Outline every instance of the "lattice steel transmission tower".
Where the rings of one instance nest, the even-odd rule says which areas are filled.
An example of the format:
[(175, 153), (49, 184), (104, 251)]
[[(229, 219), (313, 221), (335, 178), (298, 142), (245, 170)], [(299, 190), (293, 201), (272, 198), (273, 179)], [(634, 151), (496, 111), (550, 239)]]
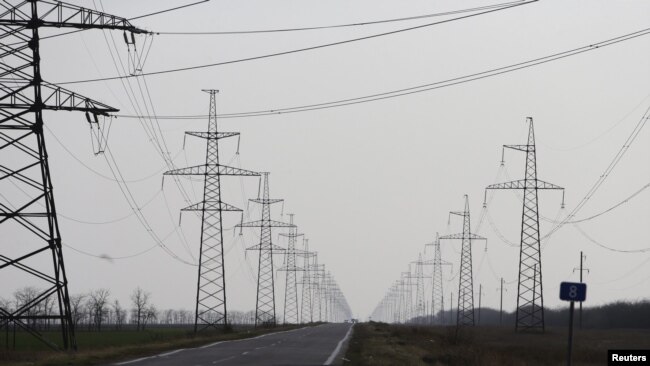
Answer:
[(210, 95), (208, 126), (208, 132), (186, 131), (186, 135), (206, 139), (206, 153), (205, 164), (172, 170), (163, 173), (163, 177), (169, 175), (190, 176), (195, 175), (204, 177), (204, 188), (202, 201), (181, 209), (181, 212), (190, 211), (200, 212), (202, 218), (195, 314), (195, 320), (194, 331), (210, 328), (219, 328), (228, 324), (227, 315), (224, 253), (223, 246), (223, 230), (222, 213), (230, 211), (241, 212), (242, 210), (222, 201), (221, 196), (221, 176), (259, 176), (260, 173), (222, 165), (219, 161), (219, 140), (227, 137), (239, 136), (239, 132), (219, 132), (216, 113), (216, 95), (219, 90), (203, 90)]
[[(442, 266), (449, 266), (453, 265), (449, 262), (442, 260), (440, 246), (440, 238), (437, 232), (435, 242), (425, 245), (425, 250), (427, 246), (433, 246), (434, 250), (434, 257), (431, 263), (433, 267), (432, 280), (432, 289), (431, 312), (431, 321), (433, 324), (434, 318), (439, 326), (444, 323), (444, 294), (443, 289)], [(441, 315), (436, 316), (436, 312)]]
[(417, 262), (416, 260), (411, 263), (415, 264), (415, 275), (412, 277), (416, 279), (416, 286), (415, 307), (414, 316), (417, 323), (423, 323), (425, 319), (426, 315), (425, 288), (424, 280), (429, 277), (424, 275), (424, 265), (428, 265), (430, 262), (423, 260), (422, 253), (419, 253)]
[(404, 291), (404, 305), (405, 309), (404, 316), (404, 323), (411, 323), (414, 315), (413, 296), (413, 288), (416, 284), (412, 280), (416, 277), (412, 275), (410, 263), (409, 267), (407, 272), (402, 272), (401, 275), (402, 280), (402, 284)]
[[(38, 292), (33, 298), (17, 305), (15, 309), (0, 307), (0, 332), (9, 337), (9, 328), (21, 329), (55, 349), (76, 349), (77, 345), (70, 310), (68, 287), (49, 164), (44, 135), (43, 110), (85, 111), (90, 123), (99, 125), (98, 117), (118, 110), (43, 80), (41, 73), (40, 39), (39, 30), (44, 28), (111, 29), (134, 33), (147, 33), (132, 25), (127, 19), (63, 3), (51, 1), (14, 1), (2, 0), (0, 14), (0, 56), (2, 60), (0, 82), (0, 187), (0, 237), (4, 238), (0, 265), (3, 278), (15, 283), (28, 279), (28, 283), (38, 283)], [(60, 329), (62, 342), (53, 341), (45, 337), (34, 325), (43, 321), (53, 321)], [(55, 305), (53, 314), (37, 314), (36, 308), (53, 298)]]
[(277, 221), (271, 219), (270, 208), (271, 204), (282, 202), (282, 199), (269, 199), (269, 172), (263, 172), (263, 197), (249, 200), (262, 205), (262, 216), (261, 220), (238, 224), (237, 227), (260, 228), (260, 243), (246, 249), (258, 252), (258, 273), (256, 306), (255, 327), (260, 326), (271, 327), (276, 325), (274, 279), (273, 254), (284, 252), (284, 249), (272, 243), (272, 227), (290, 228), (294, 228), (295, 225)]
[(457, 320), (457, 326), (475, 326), (474, 318), (473, 291), (472, 245), (472, 240), (486, 240), (485, 238), (470, 232), (470, 211), (469, 207), (468, 196), (465, 194), (465, 208), (463, 212), (450, 212), (450, 215), (455, 215), (463, 217), (463, 233), (446, 235), (439, 238), (440, 240), (451, 239), (461, 240), (462, 244), (460, 265)]
[(316, 255), (309, 251), (309, 239), (303, 237), (303, 253), (299, 253), (302, 258), (303, 256), (303, 274), (300, 282), (301, 288), (300, 320), (301, 324), (310, 323), (314, 322), (313, 315), (313, 294), (311, 268), (310, 259)]
[(504, 145), (502, 152), (502, 165), (505, 148), (526, 152), (525, 179), (490, 185), (485, 189), (516, 189), (524, 191), (522, 219), (517, 304), (516, 321), (515, 330), (522, 330), (545, 331), (543, 296), (538, 204), (538, 190), (563, 190), (562, 207), (564, 203), (564, 188), (537, 179), (536, 150), (533, 121), (532, 117), (527, 117), (529, 128), (527, 144), (523, 145)]
[[(279, 234), (288, 238), (288, 244), (287, 249), (285, 252), (285, 265), (277, 270), (286, 272), (285, 281), (284, 315), (283, 324), (291, 323), (296, 324), (300, 323), (297, 284), (297, 272), (303, 271), (303, 268), (296, 265), (296, 258), (298, 254), (302, 254), (302, 251), (296, 248), (296, 239), (304, 234), (297, 234), (297, 226), (290, 229), (289, 234)], [(290, 224), (294, 225), (294, 214), (289, 214), (290, 220)]]
[(312, 304), (313, 318), (317, 321), (322, 321), (323, 311), (321, 281), (324, 275), (325, 271), (325, 264), (318, 264), (318, 258), (317, 253), (315, 253), (312, 266), (310, 268), (311, 283), (312, 293)]

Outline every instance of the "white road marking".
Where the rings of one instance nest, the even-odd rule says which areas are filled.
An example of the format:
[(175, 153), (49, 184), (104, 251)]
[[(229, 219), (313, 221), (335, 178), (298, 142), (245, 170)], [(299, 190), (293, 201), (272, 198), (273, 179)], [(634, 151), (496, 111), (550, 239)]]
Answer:
[(212, 362), (212, 364), (215, 364), (220, 363), (225, 361), (230, 360), (236, 357), (237, 356), (232, 356), (230, 357), (218, 360)]
[(151, 358), (156, 356), (150, 356), (152, 357), (147, 357), (139, 358), (134, 360), (117, 363), (113, 364), (116, 365), (124, 365), (137, 362)]
[(249, 353), (249, 351), (246, 351), (241, 354), (244, 355), (245, 355)]
[(338, 353), (339, 353), (343, 343), (347, 340), (351, 333), (354, 326), (354, 324), (352, 324), (343, 339), (342, 339), (338, 342), (337, 346), (329, 357), (325, 362), (324, 365), (331, 365), (331, 364), (335, 359)]
[(176, 350), (162, 354), (158, 355), (158, 357), (164, 357), (180, 352), (186, 350), (184, 349), (179, 349), (177, 350)]

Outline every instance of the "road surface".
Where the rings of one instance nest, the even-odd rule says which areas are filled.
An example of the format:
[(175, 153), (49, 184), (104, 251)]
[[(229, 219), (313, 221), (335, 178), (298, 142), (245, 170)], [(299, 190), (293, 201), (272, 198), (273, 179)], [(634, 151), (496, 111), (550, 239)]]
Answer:
[(319, 326), (302, 328), (293, 330), (267, 334), (253, 338), (230, 341), (217, 342), (197, 348), (181, 349), (153, 356), (118, 363), (114, 365), (137, 366), (147, 366), (151, 365), (162, 366), (207, 366), (216, 365), (220, 366), (273, 365), (299, 365), (303, 366), (320, 365), (335, 365), (340, 364), (352, 329), (352, 324), (325, 324)]

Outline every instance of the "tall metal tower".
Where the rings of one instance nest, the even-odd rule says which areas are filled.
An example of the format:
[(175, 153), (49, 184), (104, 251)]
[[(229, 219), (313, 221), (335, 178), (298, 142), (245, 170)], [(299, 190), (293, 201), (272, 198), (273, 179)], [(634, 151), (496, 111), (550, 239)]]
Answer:
[[(290, 323), (295, 324), (300, 323), (298, 303), (297, 282), (297, 271), (303, 271), (303, 268), (296, 266), (296, 259), (298, 253), (302, 254), (300, 250), (296, 248), (296, 239), (304, 234), (297, 234), (297, 226), (290, 229), (289, 234), (279, 234), (282, 236), (286, 236), (288, 239), (288, 244), (287, 249), (285, 252), (285, 265), (277, 270), (286, 272), (285, 281), (284, 315), (283, 323), (286, 324)], [(290, 220), (290, 224), (294, 225), (294, 214), (289, 214)]]
[(237, 227), (246, 227), (250, 228), (255, 227), (261, 229), (260, 240), (260, 244), (246, 248), (258, 252), (258, 273), (255, 326), (276, 326), (274, 281), (273, 254), (284, 251), (284, 249), (272, 243), (272, 227), (290, 228), (294, 228), (296, 225), (271, 220), (270, 205), (275, 203), (282, 202), (282, 199), (269, 199), (269, 172), (263, 172), (263, 197), (249, 200), (252, 202), (262, 204), (262, 216), (261, 220), (238, 224)]
[(303, 257), (303, 274), (300, 282), (301, 288), (301, 296), (300, 319), (301, 324), (311, 323), (314, 321), (313, 316), (313, 297), (311, 268), (310, 259), (316, 255), (309, 251), (309, 239), (303, 237), (303, 245), (304, 249), (300, 256)]
[(318, 264), (318, 257), (316, 252), (313, 260), (313, 264), (310, 268), (310, 276), (312, 281), (310, 286), (312, 290), (312, 303), (313, 319), (318, 322), (322, 321), (323, 314), (322, 293), (321, 283), (325, 272), (325, 264)]
[(545, 331), (544, 315), (541, 261), (538, 204), (538, 190), (564, 190), (564, 188), (537, 179), (536, 151), (533, 121), (532, 117), (527, 117), (529, 128), (527, 144), (523, 145), (503, 145), (502, 155), (505, 148), (526, 152), (525, 179), (490, 185), (485, 189), (519, 189), (524, 190), (522, 219), (517, 305), (515, 330), (522, 330)]
[[(440, 242), (440, 238), (438, 233), (436, 233), (436, 238), (434, 242), (424, 246), (434, 246), (434, 256), (432, 264), (433, 265), (432, 284), (432, 289), (431, 312), (432, 322), (435, 321), (438, 325), (442, 325), (444, 322), (443, 316), (444, 306), (443, 279), (442, 278), (442, 266), (451, 266), (451, 262), (443, 261), (441, 257)], [(439, 312), (439, 316), (435, 315)]]
[(409, 267), (407, 272), (401, 272), (402, 283), (404, 294), (404, 323), (411, 323), (413, 319), (414, 315), (413, 296), (413, 288), (416, 284), (412, 280), (416, 277), (412, 275), (410, 263)]
[[(0, 307), (0, 333), (5, 328), (20, 328), (55, 349), (61, 348), (59, 343), (47, 338), (35, 328), (35, 322), (49, 319), (59, 325), (64, 349), (76, 349), (77, 345), (71, 316), (66, 274), (44, 133), (43, 110), (85, 111), (89, 122), (96, 123), (98, 117), (118, 110), (43, 80), (41, 73), (40, 36), (40, 28), (112, 29), (138, 33), (147, 33), (132, 25), (127, 19), (60, 2), (44, 1), (18, 1), (2, 0), (0, 14), (0, 57), (2, 58), (0, 84), (0, 178), (4, 194), (0, 194), (0, 236), (4, 239), (0, 266), (3, 278), (18, 281), (28, 278), (30, 282), (39, 283), (39, 292), (36, 297), (12, 309)], [(34, 310), (53, 297), (56, 307), (52, 314), (37, 314)]]
[(415, 265), (416, 292), (415, 307), (415, 313), (414, 315), (418, 323), (422, 322), (425, 317), (426, 310), (424, 290), (424, 281), (425, 277), (423, 271), (423, 266), (425, 262), (423, 261), (421, 252), (419, 253), (417, 261), (413, 262)]
[(473, 285), (472, 253), (471, 248), (472, 240), (486, 240), (486, 239), (470, 232), (470, 213), (468, 200), (468, 196), (465, 194), (465, 208), (463, 212), (450, 212), (450, 215), (455, 215), (463, 217), (463, 229), (462, 233), (442, 236), (439, 240), (452, 239), (462, 240), (462, 244), (460, 265), (457, 319), (457, 326), (474, 326)]
[(186, 135), (202, 138), (207, 141), (205, 164), (167, 171), (163, 175), (177, 175), (186, 176), (195, 175), (204, 177), (204, 189), (202, 201), (182, 209), (181, 211), (196, 211), (201, 212), (202, 222), (196, 299), (194, 331), (210, 328), (218, 328), (228, 324), (227, 318), (225, 272), (223, 244), (223, 233), (222, 212), (227, 211), (241, 212), (241, 209), (221, 201), (221, 176), (259, 176), (259, 173), (231, 167), (219, 164), (219, 139), (240, 135), (236, 132), (218, 132), (218, 128), (216, 112), (216, 95), (219, 90), (203, 90), (210, 95), (208, 127), (208, 132), (187, 131)]

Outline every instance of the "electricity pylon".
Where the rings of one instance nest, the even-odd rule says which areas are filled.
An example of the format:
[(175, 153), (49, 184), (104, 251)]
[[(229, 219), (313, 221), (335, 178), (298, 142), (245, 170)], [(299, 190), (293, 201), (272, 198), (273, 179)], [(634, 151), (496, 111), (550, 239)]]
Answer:
[(318, 264), (318, 257), (316, 252), (313, 258), (313, 263), (310, 268), (311, 283), (312, 293), (313, 291), (312, 300), (312, 306), (313, 316), (314, 320), (319, 322), (322, 321), (322, 315), (323, 317), (322, 308), (322, 302), (321, 279), (323, 278), (325, 271), (325, 264)]
[(422, 253), (419, 253), (418, 260), (411, 263), (415, 264), (415, 275), (412, 277), (416, 279), (416, 289), (415, 312), (414, 316), (417, 323), (423, 323), (426, 315), (425, 290), (424, 279), (430, 278), (424, 274), (424, 266), (430, 264), (430, 261), (423, 260)]
[(504, 161), (503, 157), (505, 148), (526, 152), (525, 179), (490, 185), (486, 189), (519, 189), (524, 190), (522, 219), (517, 304), (515, 331), (524, 330), (545, 331), (543, 298), (542, 275), (538, 204), (538, 190), (565, 190), (562, 187), (537, 179), (536, 150), (533, 121), (532, 117), (527, 117), (529, 128), (527, 144), (523, 145), (503, 145), (502, 156), (502, 165)]
[(412, 275), (410, 263), (407, 272), (401, 272), (402, 284), (404, 291), (404, 304), (405, 308), (404, 321), (406, 323), (411, 323), (414, 316), (413, 295), (413, 286), (416, 286), (416, 283), (413, 283), (412, 279), (416, 278)]
[[(0, 14), (0, 59), (0, 70), (0, 181), (4, 181), (0, 203), (0, 235), (3, 239), (3, 252), (0, 256), (0, 267), (3, 271), (2, 277), (14, 281), (23, 281), (18, 273), (39, 283), (39, 292), (35, 297), (11, 309), (0, 307), (0, 332), (9, 335), (8, 328), (22, 329), (54, 349), (61, 349), (60, 345), (44, 336), (35, 326), (38, 321), (53, 320), (62, 334), (62, 349), (76, 349), (77, 345), (70, 310), (68, 287), (49, 164), (44, 135), (43, 110), (86, 111), (88, 122), (99, 125), (97, 118), (119, 110), (42, 80), (41, 70), (40, 39), (39, 29), (44, 28), (111, 29), (134, 33), (147, 33), (132, 25), (127, 19), (64, 3), (49, 1), (16, 1), (2, 0)], [(55, 309), (52, 314), (39, 314), (34, 310), (54, 297)], [(7, 326), (7, 333), (1, 330)]]
[(462, 233), (442, 236), (439, 240), (453, 239), (462, 240), (459, 280), (458, 304), (457, 317), (457, 326), (474, 326), (475, 322), (474, 318), (473, 291), (472, 246), (472, 240), (486, 240), (486, 238), (477, 235), (470, 232), (470, 213), (468, 200), (468, 196), (465, 194), (465, 208), (463, 212), (450, 212), (450, 215), (455, 215), (463, 217), (463, 229)]
[(188, 211), (201, 212), (202, 221), (201, 228), (200, 250), (196, 298), (194, 332), (208, 328), (219, 328), (228, 324), (227, 315), (225, 273), (223, 242), (223, 231), (222, 212), (227, 211), (241, 212), (242, 210), (226, 203), (221, 200), (221, 176), (259, 176), (259, 173), (223, 165), (219, 161), (219, 139), (238, 136), (239, 132), (219, 132), (216, 113), (216, 94), (219, 90), (203, 90), (210, 95), (208, 127), (208, 132), (187, 131), (186, 135), (202, 138), (207, 141), (205, 164), (196, 166), (171, 170), (163, 173), (163, 177), (167, 175), (174, 175), (187, 176), (196, 175), (204, 177), (204, 189), (202, 201), (181, 209), (181, 212)]
[[(443, 289), (442, 266), (451, 266), (451, 262), (443, 261), (441, 257), (440, 242), (440, 238), (437, 232), (435, 242), (425, 245), (425, 251), (427, 246), (434, 246), (434, 257), (431, 263), (433, 265), (432, 284), (431, 320), (433, 324), (433, 319), (437, 320), (437, 324), (442, 325), (444, 322), (443, 316), (444, 310), (444, 296)], [(439, 313), (440, 314), (437, 318), (435, 313)]]
[[(297, 271), (303, 271), (303, 268), (296, 265), (296, 255), (302, 251), (296, 248), (296, 239), (304, 234), (297, 234), (297, 226), (290, 229), (289, 234), (279, 234), (288, 238), (288, 244), (287, 249), (285, 252), (285, 265), (277, 270), (286, 272), (285, 281), (284, 315), (283, 323), (286, 324), (290, 323), (297, 324), (300, 322), (298, 306), (297, 279)], [(294, 214), (289, 214), (290, 220), (290, 224), (294, 225)]]
[(260, 326), (271, 327), (276, 325), (274, 281), (273, 254), (283, 252), (284, 249), (272, 243), (272, 227), (290, 228), (294, 228), (295, 225), (277, 221), (271, 220), (270, 205), (275, 203), (282, 202), (282, 199), (269, 199), (269, 172), (263, 173), (263, 197), (249, 200), (252, 202), (262, 204), (262, 216), (261, 220), (238, 224), (238, 227), (261, 228), (260, 243), (246, 249), (258, 252), (258, 271), (255, 327)]
[(303, 252), (299, 254), (303, 259), (303, 274), (300, 282), (301, 288), (301, 296), (300, 319), (300, 324), (311, 323), (314, 321), (313, 316), (313, 297), (311, 268), (310, 259), (315, 256), (315, 253), (309, 252), (309, 239), (303, 237)]

